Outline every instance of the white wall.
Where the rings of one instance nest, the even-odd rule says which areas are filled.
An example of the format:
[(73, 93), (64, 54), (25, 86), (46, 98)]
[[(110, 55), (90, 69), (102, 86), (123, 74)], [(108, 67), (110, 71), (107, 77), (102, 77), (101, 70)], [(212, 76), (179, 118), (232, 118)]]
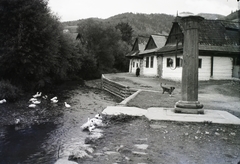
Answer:
[(211, 57), (209, 56), (199, 56), (199, 59), (202, 59), (202, 67), (198, 69), (199, 73), (199, 80), (204, 81), (209, 80), (211, 75)]
[(231, 79), (232, 77), (232, 73), (233, 65), (232, 58), (230, 57), (214, 57), (213, 64), (213, 75), (212, 79)]
[[(175, 67), (176, 61), (175, 57), (174, 55), (170, 56), (168, 55), (163, 57), (163, 71), (162, 78), (167, 79), (178, 81), (181, 81), (182, 75), (182, 67)], [(199, 80), (204, 81), (204, 80), (208, 80), (210, 79), (211, 71), (211, 57), (207, 56), (199, 56), (199, 59), (202, 59), (202, 64), (201, 68), (198, 69), (199, 73)], [(173, 66), (171, 67), (167, 67), (167, 58), (171, 58), (173, 61)], [(181, 55), (179, 56), (178, 54), (178, 58), (183, 58), (183, 56)]]
[[(150, 67), (151, 59), (150, 60), (151, 56), (145, 56), (143, 59), (143, 70), (142, 72), (144, 76), (158, 76), (158, 67), (157, 56), (152, 56), (154, 57), (153, 60), (153, 68)], [(147, 69), (146, 64), (146, 58), (149, 57), (149, 66)]]
[[(174, 55), (170, 56), (169, 55), (167, 56), (163, 56), (163, 61), (162, 66), (163, 66), (162, 70), (163, 68), (162, 73), (162, 78), (167, 79), (178, 81), (181, 80), (182, 74), (182, 67), (175, 67), (176, 62), (175, 57)], [(171, 58), (173, 61), (173, 66), (171, 67), (167, 67), (167, 58)], [(181, 56), (177, 56), (181, 58), (182, 58), (182, 54)]]
[[(137, 64), (139, 68), (140, 66), (140, 59), (130, 59), (129, 68), (129, 73), (136, 73), (137, 66)], [(134, 63), (134, 64), (133, 65), (133, 63)]]

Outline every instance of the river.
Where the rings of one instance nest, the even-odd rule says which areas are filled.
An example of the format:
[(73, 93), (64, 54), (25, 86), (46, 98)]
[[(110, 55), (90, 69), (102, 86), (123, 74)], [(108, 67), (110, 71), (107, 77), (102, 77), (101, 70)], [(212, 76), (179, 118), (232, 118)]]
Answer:
[[(28, 109), (29, 97), (27, 97), (24, 105), (15, 104), (4, 104), (4, 106), (0, 106), (2, 111), (1, 116), (2, 120), (13, 119), (20, 118), (20, 124), (14, 124), (12, 120), (9, 124), (0, 126), (0, 164), (26, 164), (24, 163), (35, 164), (53, 164), (60, 158), (67, 158), (73, 152), (82, 148), (84, 149), (87, 146), (83, 143), (88, 134), (87, 132), (83, 132), (80, 127), (90, 118), (94, 117), (97, 113), (101, 113), (102, 110), (108, 106), (113, 105), (119, 101), (111, 95), (97, 88), (92, 88), (80, 86), (76, 86), (75, 89), (68, 90), (66, 88), (61, 92), (54, 91), (48, 94), (52, 96), (50, 97), (57, 96), (60, 101), (56, 104), (52, 104), (49, 99), (45, 100), (41, 98), (41, 104), (34, 109)], [(65, 100), (72, 106), (68, 109), (64, 105)], [(13, 111), (5, 111), (9, 109)]]

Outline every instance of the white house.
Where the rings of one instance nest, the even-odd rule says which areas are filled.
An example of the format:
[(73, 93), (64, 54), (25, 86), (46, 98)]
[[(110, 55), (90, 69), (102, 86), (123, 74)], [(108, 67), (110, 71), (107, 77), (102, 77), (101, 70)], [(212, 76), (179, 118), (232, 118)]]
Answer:
[[(237, 23), (231, 21), (217, 20), (207, 20), (205, 19), (199, 23), (199, 58), (198, 62), (199, 72), (198, 80), (225, 79), (240, 78), (240, 29)], [(149, 76), (156, 76), (165, 79), (180, 81), (182, 76), (183, 55), (184, 33), (184, 26), (181, 17), (176, 17), (175, 21), (173, 24), (168, 37), (155, 35), (151, 35), (147, 41), (141, 42), (139, 43), (138, 37), (135, 42), (132, 50), (126, 57), (130, 58), (129, 73), (135, 73), (137, 66), (141, 68), (140, 75)]]
[[(136, 39), (132, 49), (131, 53), (128, 54), (127, 57), (130, 58), (129, 71), (129, 73), (134, 73), (136, 72), (136, 68), (139, 67), (140, 69), (140, 75), (149, 76), (159, 76), (159, 68), (161, 68), (161, 66), (159, 63), (160, 59), (159, 61), (157, 54), (157, 51), (165, 45), (166, 40), (166, 36), (164, 35), (152, 35), (148, 38), (145, 38), (140, 41), (139, 37)], [(144, 43), (143, 41), (144, 39)]]
[[(239, 36), (239, 28), (236, 23), (227, 21), (215, 20), (203, 20), (199, 25), (199, 58), (198, 62), (199, 72), (199, 80), (222, 79), (232, 79), (233, 76), (239, 78), (240, 74), (239, 70), (240, 64), (239, 60), (240, 56)], [(184, 37), (184, 30), (182, 24), (183, 23), (180, 17), (177, 17), (176, 22), (174, 22), (167, 40), (165, 46), (158, 51), (158, 55), (162, 57), (162, 78), (166, 79), (177, 80), (181, 80), (182, 74), (182, 65)]]
[(129, 73), (133, 73), (134, 75), (136, 72), (136, 70), (139, 66), (140, 70), (140, 75), (142, 74), (143, 70), (141, 68), (143, 67), (143, 63), (142, 56), (139, 56), (139, 53), (143, 52), (147, 43), (148, 37), (138, 36), (135, 40), (135, 41), (132, 48), (131, 52), (126, 55), (126, 57), (130, 59), (129, 62)]

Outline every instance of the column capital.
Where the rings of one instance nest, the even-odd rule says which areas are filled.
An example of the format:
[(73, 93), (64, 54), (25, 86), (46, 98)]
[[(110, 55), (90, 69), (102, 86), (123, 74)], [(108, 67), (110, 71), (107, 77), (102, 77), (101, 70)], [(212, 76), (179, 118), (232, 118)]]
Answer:
[(198, 29), (198, 26), (199, 22), (203, 21), (204, 19), (203, 17), (199, 16), (188, 16), (186, 17), (182, 17), (181, 20), (183, 23), (184, 30), (197, 29)]

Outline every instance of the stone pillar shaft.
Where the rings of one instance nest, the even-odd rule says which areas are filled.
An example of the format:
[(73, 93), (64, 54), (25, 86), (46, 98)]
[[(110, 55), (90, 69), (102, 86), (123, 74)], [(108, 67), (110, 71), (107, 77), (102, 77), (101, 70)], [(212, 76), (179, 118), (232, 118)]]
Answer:
[(199, 46), (198, 25), (201, 20), (203, 20), (203, 18), (198, 16), (190, 16), (182, 18), (184, 29), (184, 35), (183, 56), (183, 60), (182, 77), (181, 92), (181, 96), (182, 100), (178, 101), (176, 104), (175, 110), (176, 112), (187, 113), (203, 113), (203, 105), (198, 102), (198, 64)]

